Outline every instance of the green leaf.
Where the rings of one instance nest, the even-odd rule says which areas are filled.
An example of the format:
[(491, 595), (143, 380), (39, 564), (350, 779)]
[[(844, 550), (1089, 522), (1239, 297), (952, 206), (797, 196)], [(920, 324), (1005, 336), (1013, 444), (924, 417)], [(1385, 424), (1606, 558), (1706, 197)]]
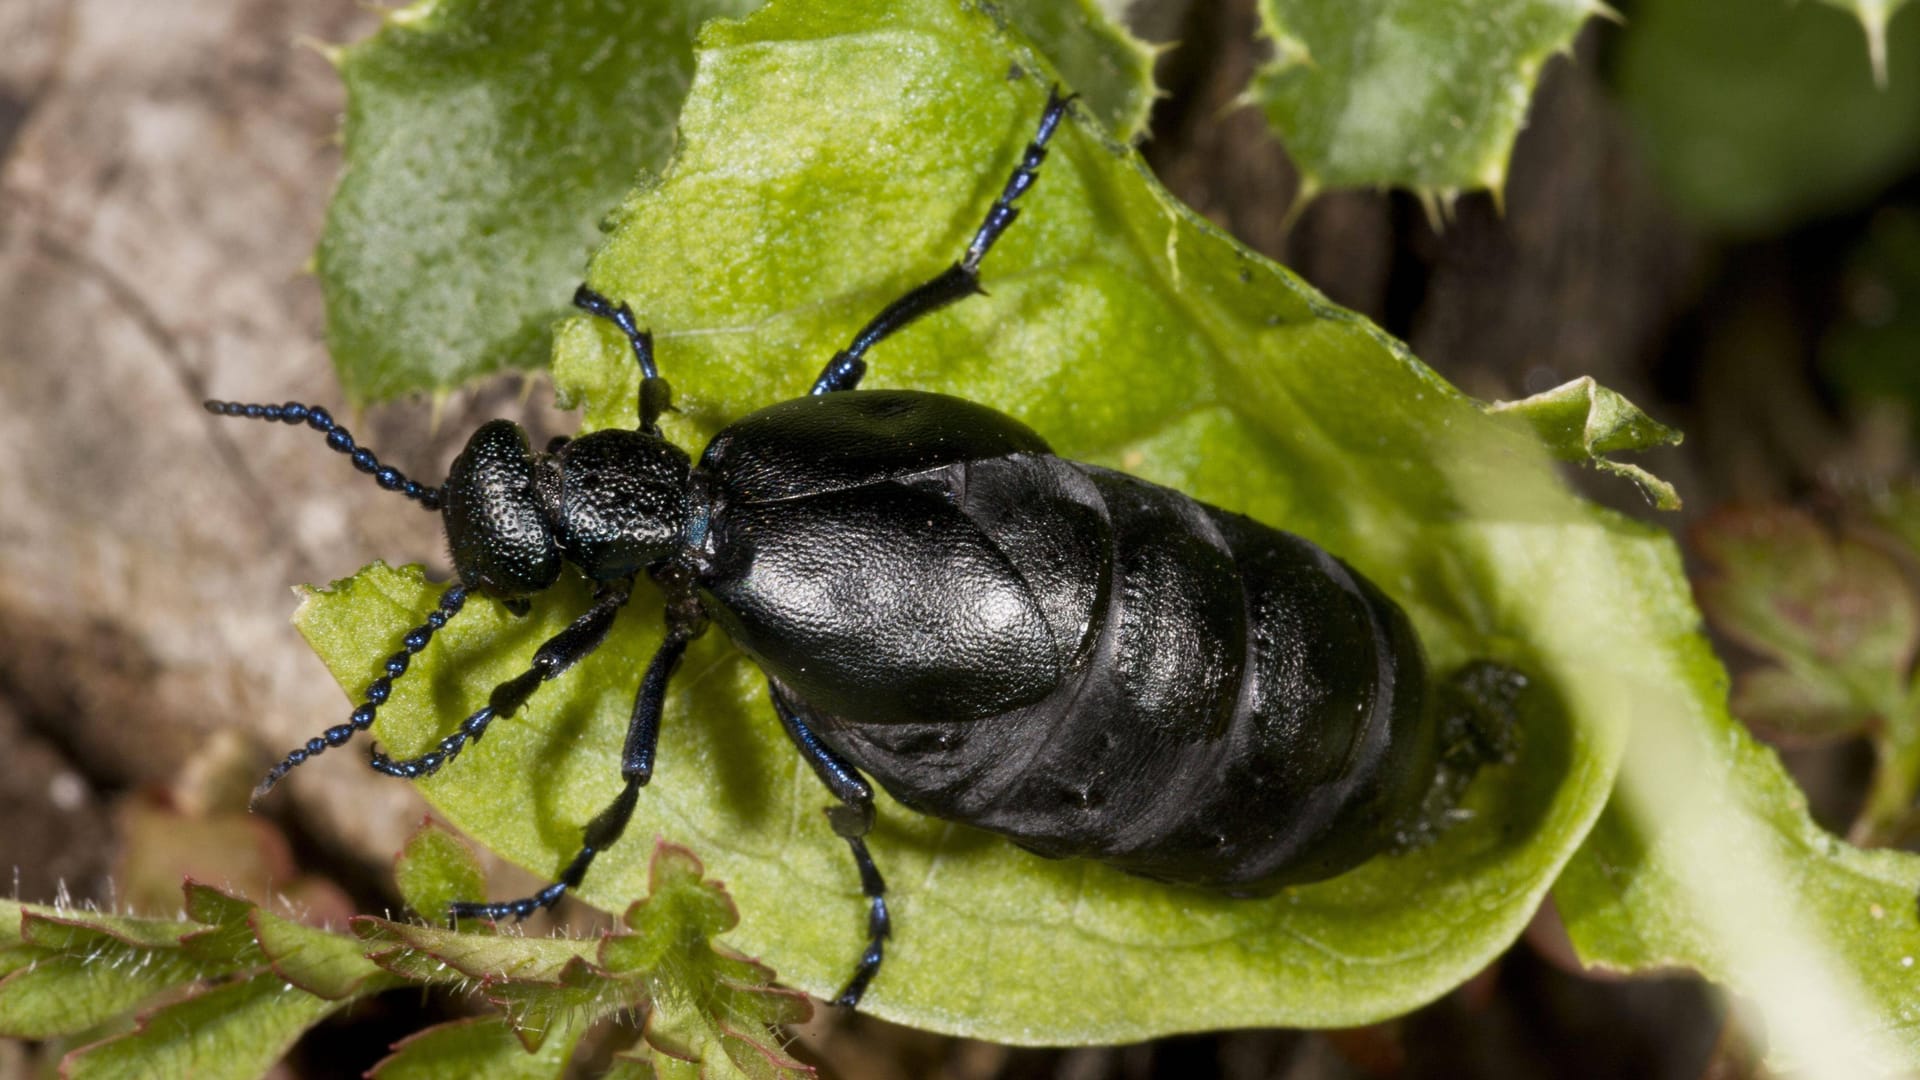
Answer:
[(1101, 120), (1115, 136), (1130, 143), (1146, 135), (1150, 109), (1156, 92), (1151, 73), (1157, 49), (1134, 37), (1111, 17), (1096, 0), (1016, 0), (999, 9), (1045, 54), (1060, 75), (1066, 91), (1077, 93), (1090, 113)]
[(362, 43), (332, 52), (346, 86), (345, 167), (315, 259), (326, 299), (328, 343), (348, 400), (358, 405), (422, 391), (443, 391), (502, 368), (534, 369), (547, 359), (550, 325), (565, 309), (604, 215), (641, 174), (664, 166), (691, 67), (693, 31), (708, 18), (747, 11), (755, 0), (420, 0), (386, 14), (381, 31)]
[(1301, 176), (1304, 195), (1335, 187), (1401, 186), (1420, 194), (1429, 205), (1474, 188), (1502, 192), (1511, 150), (1542, 67), (1554, 53), (1566, 51), (1588, 15), (1610, 12), (1599, 0), (1260, 0), (1262, 30), (1274, 42), (1275, 58), (1257, 73), (1249, 93), (1283, 141)]
[(1859, 20), (1865, 35), (1869, 59), (1877, 83), (1884, 86), (1888, 80), (1886, 45), (1887, 26), (1893, 17), (1906, 4), (1906, 0), (1824, 0), (1824, 2), (1851, 13)]
[(252, 1080), (266, 1073), (286, 1052), (301, 1033), (346, 1003), (315, 997), (287, 983), (270, 971), (221, 985), (143, 1017), (135, 1031), (73, 1052), (62, 1063), (63, 1076), (76, 1080), (139, 1077)]
[[(1520, 762), (1488, 773), (1468, 795), (1472, 818), (1428, 848), (1259, 902), (1164, 887), (1085, 862), (1047, 862), (994, 838), (909, 813), (884, 799), (871, 847), (889, 881), (897, 933), (865, 1006), (890, 1019), (1018, 1043), (1105, 1042), (1202, 1027), (1357, 1024), (1405, 1011), (1454, 987), (1511, 942), (1604, 803), (1633, 703), (1622, 675), (1688, 637), (1697, 621), (1665, 539), (1571, 499), (1529, 441), (1434, 376), (1379, 331), (1233, 243), (1163, 193), (1134, 157), (1079, 121), (1065, 125), (1018, 223), (984, 263), (987, 292), (879, 346), (868, 384), (956, 392), (1007, 409), (1073, 457), (1128, 469), (1310, 537), (1368, 574), (1410, 609), (1439, 671), (1488, 656), (1536, 675)], [(695, 449), (731, 418), (806, 389), (822, 362), (882, 306), (957, 257), (1031, 136), (1052, 73), (1012, 30), (948, 0), (893, 4), (781, 4), (705, 32), (677, 159), (661, 183), (629, 199), (589, 278), (651, 324), (682, 412), (666, 418), (671, 437)], [(734, 939), (812, 992), (837, 990), (862, 949), (865, 912), (851, 860), (818, 812), (828, 797), (782, 736), (754, 667), (713, 633), (691, 647), (670, 690), (657, 770), (627, 836), (663, 835), (700, 851), (742, 908)], [(605, 645), (422, 788), (452, 823), (541, 875), (556, 874), (619, 786), (617, 760), (639, 675), (659, 637), (660, 606), (649, 591), (632, 604)], [(382, 709), (376, 734), (397, 755), (424, 751), (587, 605), (588, 590), (570, 577), (518, 621), (479, 599), (447, 626)], [(308, 599), (297, 620), (342, 683), (357, 692), (436, 593), (416, 572), (375, 567)], [(593, 426), (632, 425), (638, 373), (611, 329), (578, 319), (559, 328), (555, 382)], [(580, 895), (613, 911), (645, 889), (644, 847), (631, 840), (599, 855)]]
[(804, 996), (772, 986), (772, 970), (711, 946), (710, 939), (736, 926), (739, 917), (728, 894), (715, 882), (703, 880), (703, 865), (687, 850), (662, 843), (656, 847), (652, 863), (648, 898), (631, 906), (623, 920), (634, 933), (610, 937), (602, 944), (600, 963), (613, 972), (647, 972), (654, 987), (644, 1036), (663, 1072), (670, 1076), (690, 1065), (718, 1070), (726, 1063), (746, 1077), (810, 1077), (814, 1071), (789, 1057), (774, 1034), (781, 1025), (802, 1023), (811, 1017), (812, 1007)]
[(1583, 961), (1619, 971), (1694, 970), (1737, 989), (1760, 1007), (1772, 1050), (1771, 1066), (1785, 1072), (1817, 1062), (1821, 1075), (1839, 1077), (1909, 1073), (1920, 1063), (1920, 1037), (1911, 1020), (1920, 979), (1920, 924), (1914, 916), (1920, 866), (1908, 853), (1850, 847), (1812, 824), (1804, 798), (1771, 750), (1759, 745), (1715, 703), (1726, 676), (1703, 647), (1690, 663), (1670, 669), (1669, 700), (1648, 702), (1636, 721), (1622, 791), (1553, 890), (1556, 903)]
[[(657, 848), (648, 898), (633, 905), (624, 921), (631, 932), (615, 932), (595, 942), (455, 932), (371, 918), (356, 919), (355, 928), (377, 963), (406, 978), (478, 991), (506, 1011), (505, 1029), (542, 1061), (550, 1060), (545, 1044), (555, 1030), (571, 1041), (594, 1020), (614, 1014), (646, 1013), (648, 1036), (684, 1060), (719, 1069), (728, 1061), (750, 1074), (806, 1075), (809, 1071), (784, 1055), (776, 1031), (777, 1025), (805, 1021), (811, 1010), (803, 996), (772, 986), (771, 970), (714, 947), (710, 939), (738, 921), (730, 899), (717, 883), (702, 880), (702, 865), (683, 849), (662, 844)], [(450, 1032), (397, 1059), (438, 1068), (447, 1051)]]
[(365, 944), (367, 953), (374, 962), (411, 980), (469, 989), (516, 981), (557, 985), (564, 970), (572, 963), (593, 955), (595, 942), (566, 938), (532, 938), (465, 933), (364, 916), (354, 919), (353, 929)]
[(1622, 37), (1615, 76), (1620, 96), (1638, 129), (1658, 178), (1680, 208), (1709, 226), (1745, 234), (1776, 231), (1801, 220), (1858, 206), (1920, 162), (1920, 18), (1908, 16), (1891, 24), (1887, 41), (1890, 74), (1885, 87), (1878, 86), (1863, 59), (1859, 26), (1827, 5), (1773, 0), (1647, 0), (1634, 6), (1633, 24)]
[(251, 914), (248, 922), (273, 971), (293, 986), (323, 999), (342, 1000), (400, 985), (364, 956), (364, 951), (355, 940), (304, 925), (257, 908)]
[(7, 963), (8, 974), (0, 982), (0, 1037), (44, 1039), (79, 1034), (161, 994), (231, 969), (234, 965), (182, 949), (182, 936), (203, 928), (194, 923), (106, 915), (95, 912), (21, 905), (19, 919), (21, 946), (13, 955), (26, 964)]
[(409, 838), (395, 866), (395, 879), (403, 897), (416, 914), (432, 922), (445, 922), (450, 903), (481, 897), (485, 890), (485, 875), (476, 855), (464, 841), (430, 817)]
[(1548, 452), (1563, 460), (1581, 462), (1637, 482), (1659, 510), (1678, 510), (1682, 504), (1673, 485), (1636, 466), (1611, 460), (1607, 454), (1680, 444), (1682, 434), (1653, 420), (1620, 394), (1599, 385), (1592, 377), (1580, 377), (1558, 387), (1518, 401), (1488, 404), (1488, 413), (1523, 421)]
[[(82, 1033), (162, 993), (199, 981), (202, 969), (180, 954), (130, 954), (92, 956), (55, 954), (41, 956), (0, 980), (0, 1036), (24, 1039), (46, 1039)], [(121, 969), (108, 975), (100, 969), (107, 964), (117, 964)]]
[(559, 1038), (545, 1038), (537, 1051), (528, 1051), (505, 1020), (497, 1017), (476, 1017), (438, 1025), (412, 1036), (394, 1046), (394, 1053), (380, 1062), (369, 1075), (375, 1080), (465, 1080), (474, 1076), (503, 1080), (540, 1080), (567, 1076), (567, 1064), (585, 1029), (583, 1025), (568, 1025)]

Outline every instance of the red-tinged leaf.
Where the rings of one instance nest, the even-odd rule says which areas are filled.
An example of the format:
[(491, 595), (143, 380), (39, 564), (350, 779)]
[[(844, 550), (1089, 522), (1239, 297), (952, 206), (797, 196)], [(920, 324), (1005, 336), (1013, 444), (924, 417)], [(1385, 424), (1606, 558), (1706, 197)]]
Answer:
[(364, 945), (355, 939), (309, 927), (256, 907), (246, 921), (272, 969), (289, 983), (320, 998), (339, 1000), (396, 986), (400, 982), (366, 957)]
[(56, 909), (33, 906), (26, 909), (22, 922), (22, 938), (25, 943), (69, 953), (107, 950), (117, 945), (140, 949), (177, 949), (184, 934), (201, 929), (198, 925), (184, 921), (111, 915), (68, 908)]
[(309, 995), (269, 972), (228, 983), (159, 1009), (141, 1019), (135, 1031), (74, 1051), (62, 1061), (62, 1074), (70, 1080), (117, 1080), (128, 1077), (191, 1077), (195, 1080), (251, 1080), (267, 1072), (305, 1030), (345, 1004)]
[(1716, 572), (1696, 588), (1707, 614), (1724, 633), (1770, 658), (1789, 665), (1801, 664), (1832, 674), (1869, 705), (1898, 701), (1920, 637), (1920, 606), (1898, 565), (1884, 553), (1848, 537), (1835, 538), (1808, 515), (1791, 509), (1731, 509), (1712, 516), (1695, 531), (1695, 544)]
[(88, 955), (44, 953), (0, 979), (0, 1037), (41, 1040), (80, 1034), (163, 993), (194, 983), (203, 977), (203, 967), (178, 951), (122, 949)]
[(214, 887), (189, 880), (183, 887), (188, 917), (206, 926), (183, 936), (180, 943), (189, 954), (210, 962), (224, 961), (236, 968), (263, 966), (266, 961), (247, 919), (257, 906), (251, 902)]
[(393, 1053), (376, 1065), (369, 1075), (372, 1080), (466, 1080), (471, 1077), (484, 1077), (490, 1080), (541, 1080), (565, 1076), (569, 1059), (585, 1029), (584, 1025), (570, 1026), (557, 1037), (548, 1037), (536, 1051), (528, 1051), (503, 1017), (477, 1017), (431, 1027), (395, 1045)]
[(517, 979), (487, 985), (485, 992), (489, 1000), (504, 1010), (518, 1038), (530, 1052), (539, 1049), (551, 1030), (581, 1027), (607, 1014), (640, 1010), (649, 1004), (648, 989), (645, 979), (613, 975), (578, 957), (568, 962), (551, 983)]
[(645, 1030), (646, 1043), (666, 1058), (655, 1060), (661, 1076), (670, 1077), (696, 1064), (709, 1069), (724, 1058), (748, 1076), (807, 1076), (813, 1072), (783, 1053), (778, 1025), (803, 1022), (811, 1016), (812, 1003), (804, 994), (772, 986), (772, 970), (713, 945), (710, 938), (738, 923), (733, 901), (718, 882), (703, 879), (703, 864), (688, 849), (663, 842), (656, 845), (649, 870), (650, 896), (628, 908), (624, 921), (633, 933), (610, 936), (599, 950), (602, 965), (615, 972), (652, 971), (650, 982), (657, 987)]
[(1876, 715), (1856, 701), (1835, 680), (1808, 677), (1782, 667), (1768, 667), (1743, 673), (1736, 678), (1730, 705), (1735, 715), (1776, 744), (1786, 746), (1815, 744), (1866, 732)]
[(396, 950), (422, 954), (470, 979), (495, 982), (508, 980), (555, 981), (568, 961), (587, 958), (594, 950), (595, 942), (572, 939), (470, 934), (364, 916), (354, 919), (353, 930), (369, 947), (369, 952), (391, 953)]

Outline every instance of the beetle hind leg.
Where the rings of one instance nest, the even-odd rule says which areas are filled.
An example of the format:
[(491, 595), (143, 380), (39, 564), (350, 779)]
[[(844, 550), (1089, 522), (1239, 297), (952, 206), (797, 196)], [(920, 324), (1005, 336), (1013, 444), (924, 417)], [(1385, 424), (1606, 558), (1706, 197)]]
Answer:
[(827, 817), (835, 833), (847, 841), (859, 872), (863, 894), (869, 901), (868, 942), (851, 978), (834, 1000), (834, 1004), (855, 1008), (879, 969), (884, 957), (884, 942), (891, 934), (891, 919), (885, 896), (885, 883), (863, 839), (871, 829), (875, 815), (872, 787), (860, 773), (822, 742), (802, 720), (778, 684), (769, 683), (774, 707), (786, 732), (827, 788), (841, 802), (827, 809)]
[(1519, 751), (1521, 698), (1530, 681), (1521, 671), (1487, 659), (1471, 662), (1435, 685), (1438, 733), (1438, 757), (1432, 782), (1417, 810), (1396, 830), (1395, 847), (1403, 852), (1431, 843), (1461, 813), (1459, 805), (1468, 785), (1483, 767), (1513, 763)]
[(978, 268), (986, 253), (1020, 214), (1014, 202), (1032, 186), (1047, 152), (1047, 146), (1076, 95), (1061, 93), (1053, 87), (1034, 136), (1025, 149), (1019, 163), (967, 247), (961, 260), (891, 303), (860, 330), (848, 347), (832, 356), (809, 392), (815, 395), (854, 389), (867, 369), (863, 356), (871, 347), (917, 319), (954, 302), (980, 292)]

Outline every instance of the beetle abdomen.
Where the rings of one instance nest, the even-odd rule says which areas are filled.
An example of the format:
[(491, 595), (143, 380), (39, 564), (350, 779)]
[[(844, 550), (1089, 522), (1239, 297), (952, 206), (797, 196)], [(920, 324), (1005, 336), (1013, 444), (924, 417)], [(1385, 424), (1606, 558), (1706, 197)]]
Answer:
[[(1003, 449), (1023, 428), (954, 441), (950, 398), (876, 391), (755, 414), (715, 443), (701, 463), (715, 493), (706, 588), (713, 616), (766, 670), (823, 740), (912, 809), (1000, 832), (1046, 856), (1096, 858), (1144, 876), (1250, 892), (1333, 875), (1392, 845), (1431, 788), (1437, 755), (1422, 651), (1403, 613), (1372, 585), (1314, 544), (1137, 478), (1023, 448)], [(800, 423), (833, 431), (832, 419), (859, 405), (859, 414), (835, 447), (834, 482), (771, 490), (753, 478)]]
[[(809, 710), (822, 737), (912, 809), (1000, 832), (1046, 856), (1095, 858), (1143, 876), (1250, 892), (1331, 876), (1392, 845), (1431, 784), (1436, 756), (1421, 649), (1403, 613), (1371, 584), (1310, 542), (1129, 476), (1048, 456), (1024, 454), (957, 465), (919, 477), (924, 490), (936, 488), (1023, 574), (1036, 609), (1062, 613), (1026, 647), (1046, 654), (1058, 676), (1045, 694), (981, 719), (930, 721), (926, 712), (853, 721), (802, 687), (829, 675), (817, 668), (791, 679), (777, 662), (768, 669)], [(928, 565), (924, 589), (953, 568)]]

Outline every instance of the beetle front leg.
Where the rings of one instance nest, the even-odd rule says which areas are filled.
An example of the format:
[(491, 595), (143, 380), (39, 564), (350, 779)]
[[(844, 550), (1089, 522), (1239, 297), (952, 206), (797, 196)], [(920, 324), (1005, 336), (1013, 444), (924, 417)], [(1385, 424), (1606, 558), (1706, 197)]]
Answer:
[(585, 827), (582, 847), (553, 883), (531, 896), (503, 902), (455, 902), (448, 908), (452, 917), (496, 920), (512, 917), (517, 921), (556, 903), (569, 889), (577, 889), (597, 855), (618, 841), (633, 815), (640, 789), (650, 781), (667, 683), (690, 641), (704, 628), (704, 621), (674, 620), (670, 617), (667, 635), (650, 662), (635, 701), (623, 752), (621, 774), (625, 785), (613, 801)]
[[(387, 775), (410, 780), (428, 777), (453, 760), (470, 741), (478, 742), (492, 721), (510, 715), (522, 706), (540, 684), (555, 678), (603, 643), (618, 612), (631, 596), (628, 588), (605, 587), (597, 593), (593, 606), (540, 646), (525, 672), (493, 688), (488, 703), (465, 719), (456, 731), (445, 737), (435, 749), (412, 759), (394, 760), (376, 748), (369, 759), (372, 768)], [(388, 660), (388, 670), (393, 673), (395, 660)], [(408, 644), (411, 649), (414, 637), (410, 634)]]
[(884, 940), (891, 935), (891, 920), (885, 898), (885, 885), (863, 839), (871, 829), (875, 815), (872, 787), (860, 773), (819, 740), (798, 715), (780, 687), (769, 682), (774, 707), (790, 739), (840, 804), (826, 809), (832, 830), (848, 842), (860, 874), (863, 894), (869, 899), (868, 944), (851, 978), (835, 1000), (834, 1004), (855, 1007), (882, 964)]

